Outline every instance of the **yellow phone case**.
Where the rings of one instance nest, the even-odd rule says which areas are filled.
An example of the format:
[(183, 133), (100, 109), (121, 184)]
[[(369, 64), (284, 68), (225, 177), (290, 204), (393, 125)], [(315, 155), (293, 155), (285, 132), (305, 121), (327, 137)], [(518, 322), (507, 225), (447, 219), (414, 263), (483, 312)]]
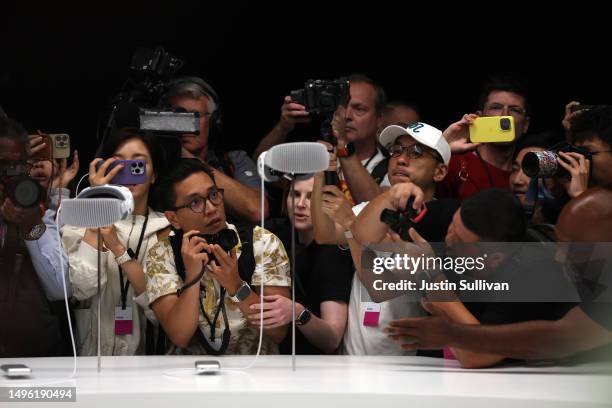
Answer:
[(515, 131), (514, 120), (512, 116), (496, 116), (492, 117), (480, 117), (475, 119), (473, 125), (469, 126), (470, 141), (476, 143), (512, 142), (515, 138)]

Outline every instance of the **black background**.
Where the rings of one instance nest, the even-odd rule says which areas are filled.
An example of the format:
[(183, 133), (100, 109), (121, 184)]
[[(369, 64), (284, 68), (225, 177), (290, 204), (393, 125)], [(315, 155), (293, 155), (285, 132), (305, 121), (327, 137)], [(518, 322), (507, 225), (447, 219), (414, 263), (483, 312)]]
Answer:
[(26, 124), (29, 130), (42, 129), (49, 132), (68, 132), (85, 160), (90, 160), (96, 145), (96, 127), (102, 110), (127, 78), (131, 55), (136, 47), (161, 45), (187, 62), (181, 73), (201, 76), (215, 87), (221, 97), (225, 124), (223, 140), (227, 146), (251, 151), (278, 118), (282, 98), (292, 89), (298, 88), (309, 78), (333, 78), (355, 72), (364, 73), (381, 82), (391, 99), (413, 100), (422, 110), (422, 120), (443, 128), (466, 112), (476, 111), (476, 99), (481, 83), (491, 73), (511, 73), (526, 80), (532, 97), (532, 130), (558, 129), (565, 103), (573, 99), (589, 104), (610, 102), (610, 41), (608, 11), (558, 4), (553, 9), (535, 10), (536, 5), (499, 4), (493, 5), (429, 3), (427, 10), (408, 2), (401, 7), (380, 2), (325, 4), (303, 2), (262, 9), (260, 3), (249, 5), (189, 1), (160, 3), (128, 1), (52, 2), (25, 2), (3, 4), (1, 31), (0, 104), (9, 115)]

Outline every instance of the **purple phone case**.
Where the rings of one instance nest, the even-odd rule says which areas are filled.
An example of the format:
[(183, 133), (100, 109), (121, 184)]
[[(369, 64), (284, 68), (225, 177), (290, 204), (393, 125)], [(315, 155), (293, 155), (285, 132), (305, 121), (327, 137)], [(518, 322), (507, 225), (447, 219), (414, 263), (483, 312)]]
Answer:
[[(115, 160), (109, 167), (106, 173), (107, 174), (116, 166), (124, 162), (124, 167), (117, 173), (111, 181), (110, 184), (125, 185), (144, 184), (146, 180), (146, 162), (143, 160)], [(99, 162), (96, 168), (99, 168), (103, 162)]]

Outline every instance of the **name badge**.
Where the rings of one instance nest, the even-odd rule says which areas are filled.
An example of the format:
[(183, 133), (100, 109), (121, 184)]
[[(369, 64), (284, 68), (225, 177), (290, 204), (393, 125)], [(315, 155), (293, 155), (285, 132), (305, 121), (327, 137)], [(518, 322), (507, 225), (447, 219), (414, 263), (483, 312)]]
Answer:
[(121, 306), (117, 306), (115, 309), (115, 335), (121, 335), (132, 334), (133, 330), (133, 321), (132, 308), (127, 306), (124, 310)]
[(371, 302), (361, 302), (364, 309), (363, 325), (368, 326), (377, 327), (379, 323), (380, 313), (381, 307), (379, 303)]

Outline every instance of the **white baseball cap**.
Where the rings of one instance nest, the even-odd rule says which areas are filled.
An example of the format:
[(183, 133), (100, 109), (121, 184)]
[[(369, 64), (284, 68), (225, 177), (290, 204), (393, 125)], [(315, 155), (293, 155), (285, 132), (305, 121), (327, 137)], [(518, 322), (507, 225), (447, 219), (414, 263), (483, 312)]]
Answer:
[(431, 148), (438, 152), (443, 160), (444, 164), (448, 165), (451, 157), (451, 150), (449, 145), (443, 136), (440, 130), (428, 124), (420, 122), (415, 122), (410, 124), (405, 128), (398, 125), (393, 125), (387, 126), (379, 135), (379, 143), (388, 150), (398, 137), (405, 135), (412, 137), (419, 143)]

